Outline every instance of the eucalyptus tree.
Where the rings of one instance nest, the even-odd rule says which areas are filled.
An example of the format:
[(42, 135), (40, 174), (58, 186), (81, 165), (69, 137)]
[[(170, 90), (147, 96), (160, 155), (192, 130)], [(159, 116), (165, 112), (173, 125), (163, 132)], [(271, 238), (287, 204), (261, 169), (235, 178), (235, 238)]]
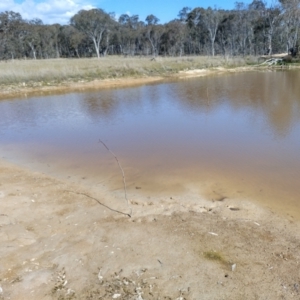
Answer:
[[(108, 43), (108, 38), (109, 32), (111, 28), (115, 22), (110, 15), (105, 12), (101, 9), (92, 9), (90, 10), (81, 10), (75, 15), (71, 18), (70, 23), (72, 25), (77, 29), (82, 32), (92, 40), (98, 59), (100, 56), (100, 48), (102, 40), (105, 33), (107, 38)], [(107, 48), (104, 51), (105, 54), (105, 51)]]
[(234, 28), (235, 36), (235, 54), (239, 54), (246, 55), (252, 54), (254, 51), (253, 47), (254, 33), (254, 26), (256, 17), (255, 13), (251, 12), (246, 4), (242, 2), (235, 2), (235, 8), (234, 12), (235, 16), (235, 24)]
[(135, 55), (138, 50), (139, 50), (141, 41), (140, 37), (141, 33), (141, 28), (144, 27), (142, 23), (142, 22), (139, 21), (139, 16), (137, 15), (130, 16), (126, 14), (122, 14), (119, 18), (118, 22), (120, 26), (118, 33), (119, 38), (118, 38), (120, 42), (119, 45), (121, 53), (125, 55)]
[[(270, 8), (266, 9), (264, 18), (266, 23), (266, 32), (265, 32), (267, 39), (267, 52), (268, 56), (273, 54), (274, 42), (274, 38), (279, 27), (279, 23), (281, 22), (282, 18), (281, 9), (277, 6), (271, 6)], [(276, 48), (279, 49), (280, 47)]]
[[(48, 26), (47, 25), (46, 29), (50, 34), (50, 44), (51, 44), (49, 48), (51, 52), (50, 53), (52, 57), (54, 57), (59, 58), (61, 55), (60, 51), (60, 47), (59, 43), (60, 43), (59, 39), (59, 35), (61, 26), (60, 24), (53, 24)], [(45, 38), (43, 38), (43, 39), (46, 45), (47, 43), (45, 40)]]
[(42, 59), (42, 39), (41, 39), (44, 33), (43, 30), (43, 24), (41, 20), (39, 19), (35, 19), (28, 21), (24, 24), (21, 35), (24, 44), (24, 48), (29, 47), (29, 49), (26, 54), (30, 57), (32, 57), (35, 61), (38, 57), (38, 54)]
[(21, 45), (22, 43), (20, 35), (24, 22), (20, 14), (12, 11), (6, 11), (1, 13), (0, 14), (0, 54), (3, 59), (13, 58), (22, 56), (21, 49)]
[(173, 56), (177, 55), (181, 56), (185, 54), (185, 47), (187, 40), (188, 34), (187, 29), (188, 29), (186, 25), (181, 21), (177, 19), (174, 20), (164, 25), (165, 29), (161, 39), (161, 51), (165, 54), (167, 54)]
[(183, 43), (184, 47), (183, 49), (186, 54), (190, 54), (192, 53), (193, 43), (192, 31), (190, 26), (189, 25), (189, 14), (192, 10), (191, 8), (186, 6), (181, 9), (177, 15), (178, 19), (174, 19), (177, 21), (178, 20), (184, 25), (184, 29), (182, 26), (180, 28), (181, 30), (179, 31), (180, 39), (182, 38), (182, 33), (184, 37), (184, 39)]
[(68, 25), (65, 25), (60, 28), (59, 37), (58, 35), (59, 42), (60, 52), (62, 56), (67, 57), (72, 57), (77, 56), (75, 57), (80, 58), (81, 54), (81, 50), (84, 46), (84, 42), (86, 38), (84, 34), (72, 26)]
[(209, 8), (206, 9), (202, 8), (196, 8), (191, 12), (188, 15), (188, 22), (190, 26), (195, 26), (201, 30), (205, 30), (210, 43), (210, 52), (213, 57), (215, 54), (215, 43), (218, 29), (221, 22), (223, 18), (224, 12), (224, 11), (209, 7)]
[(217, 31), (220, 24), (223, 18), (224, 12), (221, 10), (209, 8), (203, 12), (201, 17), (204, 24), (208, 31), (211, 44), (211, 55), (214, 56), (215, 54), (215, 43)]
[(251, 16), (251, 21), (253, 32), (253, 50), (252, 54), (255, 55), (259, 55), (264, 54), (267, 52), (266, 45), (266, 25), (265, 18), (266, 4), (261, 0), (254, 0), (253, 2), (248, 5), (248, 12)]
[(164, 32), (164, 26), (159, 24), (158, 25), (159, 20), (157, 17), (151, 14), (146, 17), (146, 21), (147, 25), (145, 27), (145, 36), (146, 38), (149, 42), (151, 46), (152, 51), (152, 55), (154, 56), (158, 55), (160, 46), (161, 38)]
[(131, 33), (130, 22), (130, 18), (128, 14), (123, 14), (119, 17), (118, 21), (120, 28), (118, 33), (115, 38), (117, 41), (121, 53), (125, 55), (129, 54), (131, 49)]
[(284, 37), (286, 45), (286, 51), (288, 52), (295, 48), (296, 48), (299, 43), (299, 38), (300, 16), (300, 1), (298, 0), (280, 0), (281, 6), (282, 4), (283, 14), (282, 23), (284, 33)]
[(35, 29), (37, 37), (38, 49), (37, 47), (38, 51), (39, 58), (45, 58), (43, 59), (52, 58), (59, 58), (61, 54), (60, 55), (59, 38), (58, 38), (60, 31), (60, 27), (62, 27), (58, 24), (49, 25), (45, 25), (41, 24), (34, 24), (33, 28)]
[(249, 5), (248, 10), (250, 13), (252, 20), (253, 31), (254, 35), (253, 42), (255, 50), (253, 54), (257, 55), (258, 54), (272, 55), (274, 52), (282, 52), (282, 40), (283, 28), (282, 26), (283, 22), (282, 7), (278, 4), (273, 4), (268, 7), (266, 5), (263, 1), (259, 0), (255, 0)]
[(188, 19), (188, 15), (191, 11), (192, 9), (189, 7), (183, 7), (179, 12), (177, 16), (178, 16), (180, 22), (181, 21), (182, 23), (186, 23)]
[(229, 58), (227, 57), (232, 56), (235, 54), (236, 37), (237, 39), (236, 32), (236, 15), (233, 11), (229, 11), (225, 13), (224, 12), (223, 19), (219, 26), (217, 34), (217, 40), (225, 58)]
[[(186, 22), (189, 34), (190, 39), (188, 44), (188, 48), (189, 54), (193, 54), (194, 55), (199, 54), (203, 54), (205, 51), (206, 45), (209, 41), (208, 34), (207, 30), (203, 23), (199, 17), (200, 13), (199, 10), (205, 10), (202, 8), (196, 8), (194, 9), (188, 13)], [(209, 55), (209, 49), (208, 51), (207, 55), (208, 53)]]

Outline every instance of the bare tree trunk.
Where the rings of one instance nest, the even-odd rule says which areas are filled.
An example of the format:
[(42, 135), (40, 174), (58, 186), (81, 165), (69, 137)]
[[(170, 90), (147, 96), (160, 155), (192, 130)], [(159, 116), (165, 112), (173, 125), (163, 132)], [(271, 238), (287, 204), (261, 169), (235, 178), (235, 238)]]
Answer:
[(77, 47), (76, 49), (75, 47), (75, 51), (78, 58), (80, 58), (79, 52)]
[(93, 37), (93, 40), (95, 49), (97, 56), (97, 58), (100, 58), (99, 44), (101, 43), (97, 42), (96, 38)]
[(32, 51), (34, 60), (36, 60), (36, 51), (32, 43), (30, 42), (28, 42), (28, 44), (30, 47)]

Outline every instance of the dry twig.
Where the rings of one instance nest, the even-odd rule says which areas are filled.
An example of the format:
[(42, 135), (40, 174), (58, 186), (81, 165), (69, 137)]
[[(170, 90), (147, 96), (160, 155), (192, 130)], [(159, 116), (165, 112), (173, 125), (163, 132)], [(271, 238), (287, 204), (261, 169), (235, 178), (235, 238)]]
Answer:
[(68, 192), (77, 194), (82, 195), (94, 200), (100, 204), (102, 206), (103, 206), (108, 209), (112, 211), (117, 213), (122, 214), (131, 218), (131, 212), (130, 214), (119, 211), (109, 207), (109, 206), (106, 205), (102, 203), (97, 199), (87, 194), (79, 192), (69, 191), (71, 190), (65, 190)]
[[(129, 206), (129, 202), (127, 196), (127, 189), (126, 185), (125, 174), (123, 169), (117, 157), (108, 147), (100, 138), (99, 141), (99, 142), (103, 144), (106, 149), (110, 152), (117, 162), (118, 165), (121, 171), (122, 176), (123, 180), (124, 194), (124, 196), (128, 206)], [(131, 212), (130, 215), (132, 212), (131, 210)]]

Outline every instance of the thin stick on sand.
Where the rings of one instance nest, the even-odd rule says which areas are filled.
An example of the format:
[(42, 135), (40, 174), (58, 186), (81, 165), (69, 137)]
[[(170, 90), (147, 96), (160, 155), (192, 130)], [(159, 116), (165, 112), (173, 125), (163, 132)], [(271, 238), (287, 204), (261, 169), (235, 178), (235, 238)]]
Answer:
[(74, 193), (78, 195), (82, 195), (94, 200), (100, 204), (102, 206), (114, 212), (127, 216), (131, 218), (131, 212), (130, 214), (122, 212), (118, 210), (116, 210), (104, 204), (97, 199), (85, 193), (70, 191), (71, 190), (66, 190), (66, 192)]
[(96, 201), (97, 202), (102, 206), (103, 206), (112, 211), (129, 217), (131, 218), (132, 216), (132, 210), (129, 205), (129, 202), (127, 196), (127, 190), (126, 185), (125, 174), (123, 169), (118, 159), (115, 154), (111, 151), (103, 141), (99, 139), (99, 142), (103, 144), (106, 149), (111, 153), (117, 162), (122, 174), (124, 187), (124, 193), (127, 204), (130, 209), (130, 213), (128, 214), (112, 208), (104, 204), (97, 199), (85, 193), (70, 191), (66, 191), (73, 193), (85, 196)]
[(123, 169), (117, 157), (108, 147), (100, 138), (99, 141), (99, 142), (103, 144), (106, 149), (110, 152), (117, 162), (118, 165), (121, 171), (121, 172), (123, 179), (124, 193), (125, 199), (127, 203), (128, 207), (129, 206), (129, 202), (127, 196), (127, 189), (126, 185), (125, 174)]

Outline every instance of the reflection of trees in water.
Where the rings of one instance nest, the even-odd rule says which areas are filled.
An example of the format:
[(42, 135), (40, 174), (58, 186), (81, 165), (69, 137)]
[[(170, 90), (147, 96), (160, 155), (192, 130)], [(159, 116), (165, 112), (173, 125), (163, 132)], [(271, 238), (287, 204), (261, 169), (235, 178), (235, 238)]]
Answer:
[[(32, 105), (29, 101), (25, 100), (23, 102), (18, 102), (18, 104), (16, 100), (9, 100), (5, 101), (3, 99), (0, 103), (1, 118), (0, 119), (0, 129), (10, 129), (8, 128), (14, 129), (15, 126), (16, 130), (21, 124), (25, 124), (30, 127), (36, 127), (36, 120), (39, 116), (38, 110), (36, 106)], [(27, 105), (23, 105), (28, 101)]]
[(85, 114), (94, 120), (96, 120), (100, 118), (112, 118), (115, 114), (119, 105), (118, 100), (113, 97), (112, 98), (111, 93), (104, 92), (106, 93), (101, 93), (101, 95), (97, 94), (89, 94), (85, 95), (84, 99), (85, 100), (81, 102), (81, 108)]
[(85, 94), (82, 102), (81, 100), (81, 108), (84, 113), (89, 117), (95, 121), (100, 120), (112, 120), (117, 117), (122, 109), (130, 109), (134, 110), (138, 109), (142, 105), (141, 100), (140, 93), (138, 88), (134, 89), (128, 89), (116, 89), (104, 90), (96, 92), (90, 93)]
[(284, 72), (261, 73), (256, 84), (258, 85), (257, 96), (259, 100), (255, 107), (256, 112), (262, 111), (264, 114), (269, 126), (279, 135), (284, 136), (290, 131), (294, 122), (300, 121), (300, 100), (299, 102), (300, 89), (295, 84), (299, 79), (300, 72)]
[(40, 122), (44, 123), (52, 119), (66, 120), (73, 115), (81, 114), (95, 122), (100, 121), (113, 121), (127, 113), (132, 115), (139, 114), (146, 109), (155, 117), (155, 113), (164, 110), (164, 106), (167, 101), (173, 105), (178, 105), (193, 113), (211, 114), (224, 104), (233, 111), (249, 111), (257, 121), (262, 118), (277, 135), (284, 136), (290, 131), (294, 122), (300, 122), (300, 72), (296, 70), (288, 71), (251, 72), (192, 79), (163, 84), (149, 85), (136, 88), (126, 88), (105, 90), (83, 94), (72, 94), (23, 100), (0, 101), (2, 117), (0, 121), (1, 127), (11, 128), (23, 126), (36, 127)]
[(69, 94), (65, 95), (58, 95), (29, 98), (30, 99), (18, 99), (4, 100), (0, 101), (0, 110), (2, 116), (0, 120), (0, 128), (16, 128), (18, 131), (23, 128), (30, 128), (39, 127), (40, 124), (45, 124), (49, 122), (54, 122), (54, 121), (63, 123), (65, 121), (71, 116), (77, 113), (78, 98), (80, 100), (80, 94)]
[(86, 115), (95, 121), (102, 120), (111, 121), (129, 112), (131, 115), (138, 114), (144, 109), (150, 109), (152, 114), (161, 109), (161, 104), (162, 106), (165, 99), (164, 95), (168, 85), (158, 84), (150, 84), (145, 86), (130, 88), (115, 89), (103, 90), (96, 92), (84, 94), (84, 98), (81, 102), (81, 109)]
[(220, 105), (224, 104), (234, 111), (246, 110), (253, 113), (255, 119), (262, 118), (276, 134), (282, 136), (288, 133), (292, 127), (293, 123), (300, 120), (300, 87), (298, 83), (300, 80), (300, 71), (267, 71), (265, 72), (250, 72), (193, 79), (164, 84), (153, 85), (136, 88), (132, 88), (108, 90), (86, 94), (84, 99), (81, 103), (81, 107), (84, 113), (94, 120), (112, 120), (120, 116), (125, 110), (131, 113), (136, 112), (138, 115), (140, 109), (149, 108), (152, 113), (162, 108), (163, 102), (167, 100), (178, 104), (191, 112), (209, 114), (220, 108)]
[(185, 82), (179, 83), (174, 96), (180, 104), (192, 111), (199, 113), (199, 111), (208, 113), (218, 109), (221, 104), (225, 103), (233, 110), (245, 110), (245, 108), (251, 109), (257, 118), (261, 116), (276, 133), (281, 136), (287, 134), (290, 130), (294, 122), (300, 121), (300, 87), (298, 83), (300, 80), (300, 71), (279, 71), (277, 72), (263, 72), (239, 73), (226, 76), (211, 77), (191, 80)]

